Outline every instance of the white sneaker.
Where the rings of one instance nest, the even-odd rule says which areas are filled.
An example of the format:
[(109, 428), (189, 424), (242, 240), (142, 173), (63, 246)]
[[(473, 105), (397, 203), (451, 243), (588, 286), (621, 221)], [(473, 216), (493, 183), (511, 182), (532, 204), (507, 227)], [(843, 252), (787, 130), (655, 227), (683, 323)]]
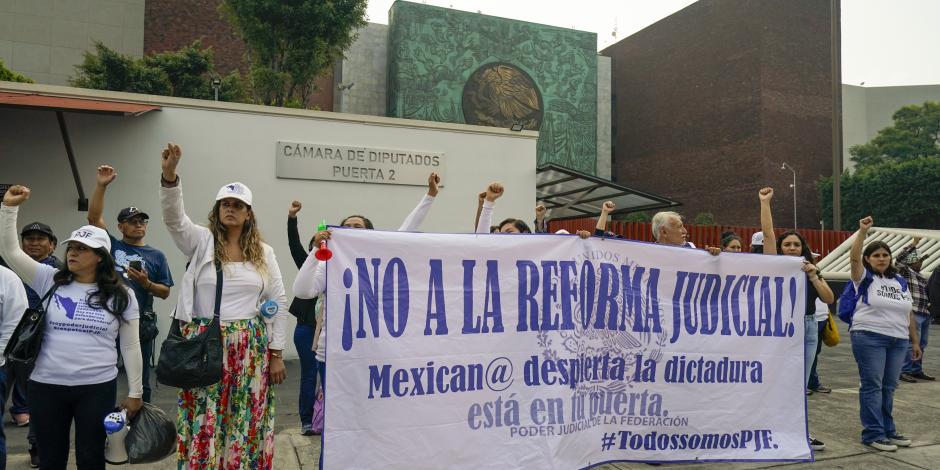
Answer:
[(899, 434), (893, 436), (889, 436), (887, 440), (891, 443), (899, 447), (909, 447), (912, 443), (911, 439)]
[(866, 445), (880, 451), (896, 451), (898, 446), (885, 439), (881, 440), (864, 443)]

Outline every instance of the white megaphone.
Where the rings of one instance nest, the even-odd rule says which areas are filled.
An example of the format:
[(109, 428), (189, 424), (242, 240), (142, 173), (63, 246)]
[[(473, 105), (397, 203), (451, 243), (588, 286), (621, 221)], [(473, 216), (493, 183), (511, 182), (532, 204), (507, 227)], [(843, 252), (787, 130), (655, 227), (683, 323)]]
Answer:
[(128, 463), (128, 456), (125, 445), (125, 438), (128, 432), (127, 419), (126, 411), (122, 409), (109, 413), (104, 420), (104, 425), (107, 436), (105, 452), (105, 459), (108, 464), (119, 465)]

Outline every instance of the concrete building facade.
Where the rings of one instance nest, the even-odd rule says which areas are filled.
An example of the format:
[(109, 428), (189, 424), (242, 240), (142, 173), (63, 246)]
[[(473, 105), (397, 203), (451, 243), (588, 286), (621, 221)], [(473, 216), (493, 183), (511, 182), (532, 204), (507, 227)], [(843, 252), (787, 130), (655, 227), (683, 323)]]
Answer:
[(8, 68), (31, 78), (37, 83), (65, 85), (74, 73), (74, 67), (82, 62), (84, 51), (93, 49), (93, 43), (97, 41), (116, 51), (135, 57), (141, 57), (144, 51), (144, 20), (145, 0), (0, 0), (0, 57)]

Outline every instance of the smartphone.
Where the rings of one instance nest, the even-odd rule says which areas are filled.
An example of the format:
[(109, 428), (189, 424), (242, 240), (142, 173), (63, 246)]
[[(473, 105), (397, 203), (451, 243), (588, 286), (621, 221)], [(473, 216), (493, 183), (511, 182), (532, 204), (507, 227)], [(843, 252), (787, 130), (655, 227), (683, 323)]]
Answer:
[(142, 262), (139, 260), (133, 260), (128, 263), (129, 268), (131, 268), (135, 270), (140, 271), (142, 270)]

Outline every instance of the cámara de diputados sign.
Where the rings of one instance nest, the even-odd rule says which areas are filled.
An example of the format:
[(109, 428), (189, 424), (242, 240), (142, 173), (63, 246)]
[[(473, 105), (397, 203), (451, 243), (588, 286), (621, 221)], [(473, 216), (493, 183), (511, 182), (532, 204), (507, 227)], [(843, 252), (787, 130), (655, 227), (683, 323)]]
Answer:
[(430, 172), (444, 173), (445, 155), (439, 152), (377, 148), (355, 147), (327, 144), (278, 141), (276, 151), (277, 178), (284, 178), (408, 185), (426, 186)]

